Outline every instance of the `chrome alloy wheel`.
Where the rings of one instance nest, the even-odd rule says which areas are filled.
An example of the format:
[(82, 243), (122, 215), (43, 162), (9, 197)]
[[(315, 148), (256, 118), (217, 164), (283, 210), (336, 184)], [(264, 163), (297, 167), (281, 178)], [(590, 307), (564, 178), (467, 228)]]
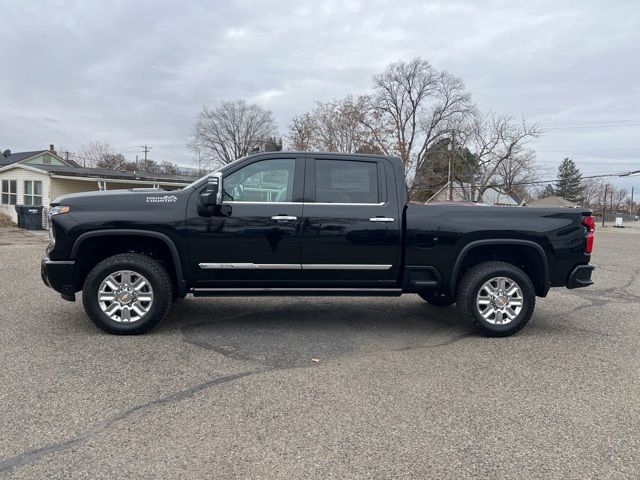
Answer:
[(116, 322), (129, 323), (138, 321), (144, 317), (150, 309), (153, 303), (153, 291), (151, 285), (147, 279), (139, 273), (127, 270), (115, 272), (106, 277), (100, 285), (98, 292), (98, 300), (101, 310), (112, 320)]
[(504, 325), (509, 323), (515, 319), (522, 310), (524, 302), (523, 294), (519, 285), (512, 279), (505, 277), (495, 277), (483, 284), (478, 293), (476, 301), (477, 308), (484, 320), (493, 325)]

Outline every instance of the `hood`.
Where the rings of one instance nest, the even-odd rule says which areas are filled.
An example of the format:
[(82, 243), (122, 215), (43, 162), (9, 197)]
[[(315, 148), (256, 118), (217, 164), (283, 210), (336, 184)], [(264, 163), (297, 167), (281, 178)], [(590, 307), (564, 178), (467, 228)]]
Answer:
[(183, 196), (183, 191), (179, 190), (173, 191), (167, 191), (156, 188), (136, 188), (124, 190), (113, 190), (86, 192), (64, 195), (56, 198), (51, 204), (52, 206), (61, 205), (67, 205), (72, 207), (79, 207), (83, 209), (106, 210), (111, 210), (115, 208), (127, 209), (132, 208), (134, 209), (154, 204), (166, 204), (177, 203), (179, 199)]

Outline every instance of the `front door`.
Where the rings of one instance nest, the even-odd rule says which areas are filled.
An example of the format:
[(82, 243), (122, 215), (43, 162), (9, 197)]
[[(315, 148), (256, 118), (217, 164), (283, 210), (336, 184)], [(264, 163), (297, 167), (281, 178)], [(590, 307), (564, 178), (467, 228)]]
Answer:
[[(213, 216), (207, 217), (194, 214), (197, 205), (190, 205), (187, 221), (191, 259), (197, 287), (286, 286), (299, 280), (301, 275), (300, 256), (300, 229), (303, 205), (301, 201), (304, 178), (304, 159), (282, 154), (277, 158), (264, 158), (250, 159), (223, 173), (223, 203)], [(194, 192), (192, 204), (198, 203), (200, 192)]]
[(369, 159), (365, 157), (353, 157), (349, 159), (333, 159), (328, 155), (308, 157), (305, 190), (304, 220), (302, 234), (302, 272), (305, 285), (336, 287), (386, 287), (397, 285), (400, 268), (401, 217), (395, 194), (395, 184), (390, 181), (393, 172), (384, 159)]

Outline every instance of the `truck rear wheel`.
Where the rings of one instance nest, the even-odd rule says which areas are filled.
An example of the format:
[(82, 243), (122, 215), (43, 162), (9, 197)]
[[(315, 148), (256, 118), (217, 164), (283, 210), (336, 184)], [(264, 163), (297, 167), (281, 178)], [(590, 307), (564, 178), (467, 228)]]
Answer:
[(535, 291), (531, 280), (520, 268), (508, 263), (491, 261), (479, 264), (465, 273), (459, 285), (457, 295), (457, 306), (460, 313), (481, 334), (495, 337), (506, 336), (516, 333), (526, 325), (530, 319), (535, 306)]
[(161, 264), (143, 254), (127, 253), (110, 257), (97, 264), (87, 275), (83, 289), (83, 301), (86, 312), (94, 323), (105, 331), (116, 334), (137, 334), (145, 332), (152, 328), (165, 317), (171, 304), (173, 293), (169, 275)]
[(418, 294), (421, 298), (429, 303), (429, 304), (437, 306), (447, 306), (451, 305), (455, 302), (455, 298), (445, 294), (435, 291), (425, 291)]

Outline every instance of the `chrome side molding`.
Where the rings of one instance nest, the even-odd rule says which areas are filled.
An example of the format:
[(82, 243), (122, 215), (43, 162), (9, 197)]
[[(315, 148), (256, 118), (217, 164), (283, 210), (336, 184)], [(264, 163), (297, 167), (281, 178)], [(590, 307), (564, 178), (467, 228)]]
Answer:
[(241, 270), (254, 269), (266, 269), (289, 270), (299, 270), (302, 268), (300, 264), (266, 264), (244, 263), (199, 263), (199, 267), (204, 270), (213, 269), (237, 269)]
[(291, 264), (266, 264), (244, 263), (199, 263), (199, 267), (204, 270), (213, 269), (236, 269), (240, 270), (255, 269), (288, 270), (388, 270), (392, 268), (392, 265), (380, 264)]
[(302, 264), (302, 269), (305, 270), (388, 270), (392, 268), (392, 265), (374, 264)]

